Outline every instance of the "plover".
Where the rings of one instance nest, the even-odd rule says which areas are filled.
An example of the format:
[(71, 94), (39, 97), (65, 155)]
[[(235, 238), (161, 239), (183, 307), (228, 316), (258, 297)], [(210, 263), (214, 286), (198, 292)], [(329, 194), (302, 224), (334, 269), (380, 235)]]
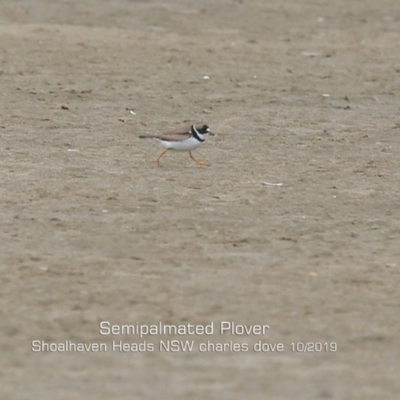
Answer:
[(199, 147), (205, 140), (208, 135), (214, 135), (206, 124), (198, 124), (184, 127), (158, 135), (143, 135), (138, 138), (146, 138), (153, 139), (159, 142), (164, 149), (156, 160), (156, 162), (160, 167), (160, 159), (169, 149), (179, 151), (188, 151), (191, 159), (202, 167), (206, 166), (205, 163), (194, 158), (191, 151)]

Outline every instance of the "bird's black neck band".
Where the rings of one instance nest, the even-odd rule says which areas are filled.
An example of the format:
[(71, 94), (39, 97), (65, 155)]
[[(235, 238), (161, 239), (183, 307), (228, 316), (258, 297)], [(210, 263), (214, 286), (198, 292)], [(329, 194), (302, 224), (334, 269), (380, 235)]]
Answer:
[(196, 130), (195, 125), (192, 125), (191, 128), (191, 133), (194, 138), (201, 142), (204, 142), (205, 139), (201, 138), (201, 137), (198, 131)]

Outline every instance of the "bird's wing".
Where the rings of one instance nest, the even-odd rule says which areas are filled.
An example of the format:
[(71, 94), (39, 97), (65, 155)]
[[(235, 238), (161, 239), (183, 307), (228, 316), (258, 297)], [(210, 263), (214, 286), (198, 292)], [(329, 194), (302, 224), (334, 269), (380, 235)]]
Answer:
[(186, 126), (179, 128), (157, 135), (143, 135), (138, 137), (141, 138), (150, 138), (163, 140), (172, 141), (181, 141), (187, 139), (192, 136), (191, 135), (191, 126)]
[(177, 141), (179, 141), (187, 139), (191, 136), (191, 126), (184, 126), (168, 132), (166, 132), (156, 136), (158, 138), (162, 140)]

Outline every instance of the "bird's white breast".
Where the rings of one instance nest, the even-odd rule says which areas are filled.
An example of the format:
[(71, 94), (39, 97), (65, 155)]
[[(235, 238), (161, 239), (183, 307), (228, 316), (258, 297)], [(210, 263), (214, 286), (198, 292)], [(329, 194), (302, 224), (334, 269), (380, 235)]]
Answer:
[(160, 139), (156, 140), (164, 147), (172, 150), (183, 151), (190, 151), (195, 149), (200, 146), (202, 142), (199, 141), (193, 137), (191, 137), (187, 139), (182, 141), (164, 141)]

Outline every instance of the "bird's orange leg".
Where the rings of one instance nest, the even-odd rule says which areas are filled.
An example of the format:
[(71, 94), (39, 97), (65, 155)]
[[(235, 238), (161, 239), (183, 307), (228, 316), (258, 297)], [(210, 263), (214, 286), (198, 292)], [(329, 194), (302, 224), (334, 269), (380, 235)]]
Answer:
[(198, 164), (199, 166), (204, 167), (207, 165), (207, 164), (194, 158), (190, 150), (189, 152), (190, 158)]
[(159, 167), (161, 166), (160, 161), (161, 157), (168, 151), (168, 147), (167, 149), (164, 149), (156, 160), (156, 162)]

